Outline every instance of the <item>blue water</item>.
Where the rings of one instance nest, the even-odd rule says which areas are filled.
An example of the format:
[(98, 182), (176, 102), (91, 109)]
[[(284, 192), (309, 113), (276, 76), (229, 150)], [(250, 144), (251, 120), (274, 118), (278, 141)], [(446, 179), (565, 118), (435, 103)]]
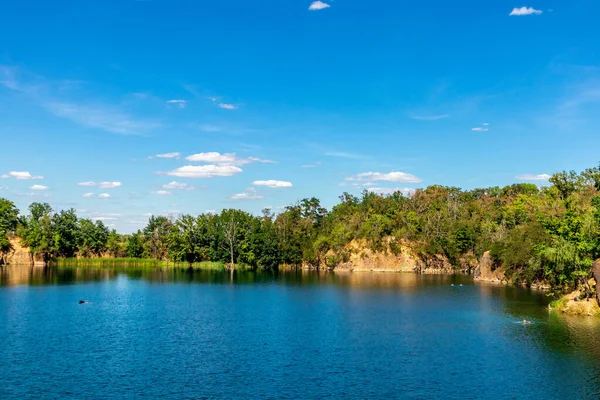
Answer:
[[(475, 284), (470, 278), (407, 274), (243, 273), (234, 275), (216, 272), (147, 271), (29, 270), (4, 268), (0, 273), (0, 399), (117, 399), (278, 398), (301, 399), (328, 398), (487, 399), (589, 399), (600, 397), (600, 322), (590, 318), (568, 318), (548, 312), (546, 295), (522, 289)], [(522, 319), (533, 320), (531, 326), (519, 324)], [(78, 305), (79, 299), (87, 299), (89, 304)]]

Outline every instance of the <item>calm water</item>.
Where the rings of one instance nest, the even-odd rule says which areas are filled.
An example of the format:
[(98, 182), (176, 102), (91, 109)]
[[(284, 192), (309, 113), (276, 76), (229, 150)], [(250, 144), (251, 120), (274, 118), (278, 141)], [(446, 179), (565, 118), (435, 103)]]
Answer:
[[(51, 270), (6, 267), (0, 270), (0, 399), (42, 398), (46, 399), (201, 398), (318, 398), (579, 399), (600, 397), (600, 322), (586, 318), (567, 318), (547, 312), (545, 295), (521, 289), (475, 284), (467, 277), (429, 276), (410, 274), (370, 274), (244, 273), (233, 276), (220, 272)], [(517, 322), (525, 318), (535, 322), (525, 327)], [(88, 299), (90, 304), (78, 305), (78, 299)], [(465, 285), (451, 287), (452, 282)]]

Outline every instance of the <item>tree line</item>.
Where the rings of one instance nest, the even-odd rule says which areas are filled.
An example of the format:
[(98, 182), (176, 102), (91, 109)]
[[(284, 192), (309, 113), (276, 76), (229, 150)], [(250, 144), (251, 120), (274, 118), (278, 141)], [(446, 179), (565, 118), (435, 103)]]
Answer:
[(526, 183), (470, 190), (434, 185), (407, 195), (397, 192), (386, 196), (366, 191), (357, 196), (345, 192), (331, 210), (324, 209), (317, 198), (304, 199), (276, 214), (266, 209), (259, 217), (236, 209), (223, 210), (220, 214), (182, 215), (175, 219), (152, 215), (145, 228), (129, 235), (122, 235), (110, 230), (100, 221), (78, 218), (74, 210), (56, 212), (46, 203), (31, 203), (27, 215), (21, 215), (12, 202), (0, 198), (0, 254), (6, 256), (11, 250), (10, 236), (15, 235), (29, 248), (33, 257), (46, 261), (58, 258), (107, 256), (156, 259), (187, 263), (213, 261), (256, 268), (275, 269), (283, 265), (334, 268), (349, 259), (352, 242), (358, 242), (374, 251), (400, 253), (408, 250), (426, 263), (441, 257), (457, 268), (472, 265), (488, 250), (496, 267), (503, 267), (514, 280), (525, 282), (544, 281), (556, 288), (567, 288), (585, 284), (590, 277), (593, 260), (600, 258), (600, 168), (596, 167), (578, 173), (571, 171), (554, 174), (544, 187)]

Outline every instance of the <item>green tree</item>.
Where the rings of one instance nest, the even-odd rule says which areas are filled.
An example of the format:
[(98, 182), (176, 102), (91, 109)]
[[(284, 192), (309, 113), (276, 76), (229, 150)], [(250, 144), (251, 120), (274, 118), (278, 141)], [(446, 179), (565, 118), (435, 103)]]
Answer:
[(32, 203), (29, 207), (30, 214), (26, 217), (22, 219), (22, 223), (17, 233), (21, 238), (22, 243), (29, 248), (32, 264), (36, 257), (47, 263), (51, 259), (54, 248), (54, 242), (52, 224), (52, 209), (48, 203)]
[(6, 263), (6, 258), (14, 249), (9, 239), (9, 235), (14, 233), (18, 224), (18, 216), (19, 212), (14, 203), (6, 199), (0, 198), (0, 265)]
[(77, 253), (79, 238), (79, 233), (78, 218), (74, 209), (68, 209), (70, 210), (60, 212), (53, 215), (52, 219), (53, 231), (53, 238), (54, 254), (59, 257), (74, 257)]

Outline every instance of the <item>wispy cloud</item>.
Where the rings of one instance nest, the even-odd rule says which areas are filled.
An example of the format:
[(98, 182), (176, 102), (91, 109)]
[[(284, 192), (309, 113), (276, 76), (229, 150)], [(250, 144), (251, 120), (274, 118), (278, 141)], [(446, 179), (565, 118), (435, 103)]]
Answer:
[(477, 132), (487, 132), (489, 129), (489, 123), (483, 123), (481, 126), (472, 128), (472, 131)]
[(29, 187), (30, 190), (34, 190), (39, 191), (47, 190), (50, 189), (46, 186), (40, 185), (33, 185)]
[(189, 191), (195, 189), (194, 185), (190, 185), (186, 183), (174, 181), (171, 182), (162, 186), (163, 189), (172, 190), (185, 190)]
[(90, 192), (88, 193), (86, 193), (82, 194), (82, 197), (86, 198), (90, 198), (95, 197), (95, 194)]
[(443, 114), (441, 115), (429, 115), (431, 116), (415, 115), (414, 115), (410, 117), (417, 120), (426, 121), (432, 121), (444, 119), (448, 118), (451, 116), (448, 114)]
[(311, 3), (308, 9), (308, 10), (312, 11), (316, 11), (325, 9), (330, 8), (330, 5), (321, 1), (315, 1)]
[(87, 127), (100, 129), (108, 132), (126, 135), (133, 135), (144, 134), (161, 127), (162, 125), (158, 123), (136, 119), (126, 113), (114, 108), (103, 106), (96, 106), (82, 105), (70, 103), (51, 102), (44, 104), (44, 107), (56, 116), (68, 119), (80, 125)]
[(551, 178), (551, 175), (545, 174), (537, 174), (539, 175), (531, 174), (523, 174), (518, 176), (517, 175), (516, 179), (524, 181), (546, 181)]
[(89, 181), (87, 182), (81, 182), (77, 184), (80, 186), (88, 187), (109, 188), (115, 188), (120, 187), (122, 186), (121, 182), (97, 182)]
[(258, 195), (254, 189), (250, 188), (249, 187), (246, 191), (246, 192), (235, 194), (230, 197), (231, 200), (256, 200), (263, 199), (264, 197), (260, 195)]
[(315, 168), (322, 164), (321, 162), (314, 162), (316, 163), (308, 164), (301, 165), (301, 168), (309, 169), (310, 168)]
[(184, 108), (187, 106), (187, 101), (185, 100), (177, 100), (173, 99), (175, 100), (169, 100), (166, 102), (168, 107), (173, 106), (178, 106), (178, 107), (183, 109)]
[(107, 193), (103, 193), (99, 195), (98, 194), (98, 198), (111, 198), (111, 195)]
[(153, 156), (149, 156), (148, 158), (150, 159), (154, 158), (171, 159), (179, 159), (181, 155), (179, 152), (170, 152), (172, 153), (157, 154)]
[(52, 81), (39, 76), (25, 73), (18, 67), (0, 66), (0, 84), (26, 97), (55, 116), (67, 119), (81, 126), (98, 129), (117, 134), (145, 134), (161, 127), (161, 123), (134, 117), (114, 104), (107, 105), (88, 100), (74, 102), (68, 98), (82, 97), (81, 88), (81, 82), (71, 81)]
[(186, 178), (202, 178), (225, 177), (233, 176), (244, 171), (240, 168), (232, 165), (214, 165), (193, 166), (193, 165), (184, 166), (171, 171), (156, 173), (159, 175), (165, 175)]
[(522, 16), (535, 15), (539, 15), (543, 13), (543, 11), (535, 9), (532, 7), (524, 7), (526, 6), (518, 8), (514, 8), (509, 15), (512, 16)]
[(236, 153), (229, 153), (207, 152), (199, 153), (188, 156), (186, 160), (193, 162), (198, 162), (215, 164), (224, 165), (231, 165), (240, 166), (252, 163), (274, 163), (274, 160), (266, 160), (255, 157), (242, 158), (236, 155)]
[(396, 182), (409, 183), (419, 183), (423, 181), (414, 175), (403, 172), (392, 172), (388, 173), (372, 172), (365, 172), (346, 178), (346, 181), (362, 182), (366, 182), (370, 183), (378, 181)]
[(265, 186), (271, 188), (289, 188), (293, 186), (291, 182), (274, 180), (257, 180), (259, 181), (254, 181), (252, 184), (256, 186)]
[(52, 194), (48, 193), (37, 193), (32, 192), (28, 193), (17, 193), (16, 195), (20, 197), (37, 197), (48, 198), (52, 197)]
[(335, 157), (345, 158), (354, 159), (362, 159), (366, 158), (365, 156), (353, 153), (345, 152), (333, 151), (329, 151), (331, 152), (327, 152), (323, 153), (324, 156)]
[(219, 103), (218, 106), (223, 109), (230, 110), (235, 110), (239, 107), (235, 105), (234, 104), (226, 103)]

